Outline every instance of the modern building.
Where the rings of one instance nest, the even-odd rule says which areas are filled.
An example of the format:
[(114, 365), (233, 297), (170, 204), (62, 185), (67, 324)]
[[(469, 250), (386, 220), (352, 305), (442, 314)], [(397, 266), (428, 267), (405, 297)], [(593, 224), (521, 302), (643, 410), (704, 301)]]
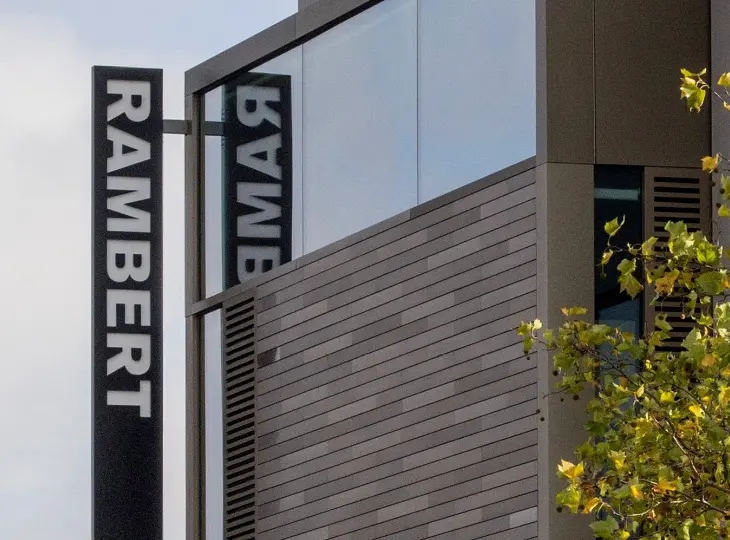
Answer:
[(549, 326), (561, 323), (560, 307), (582, 304), (598, 319), (641, 330), (647, 307), (620, 297), (611, 281), (596, 281), (594, 271), (603, 221), (626, 214), (625, 240), (659, 233), (667, 219), (679, 219), (709, 232), (712, 196), (709, 179), (699, 171), (699, 159), (730, 140), (716, 110), (690, 115), (679, 98), (679, 68), (730, 68), (730, 45), (723, 25), (730, 17), (728, 2), (643, 0), (300, 0), (300, 12), (186, 72), (186, 174), (187, 208), (188, 540), (342, 540), (411, 539), (576, 540), (586, 538), (585, 521), (555, 512), (556, 464), (582, 439), (582, 403), (544, 397), (553, 385), (548, 358), (524, 355), (514, 330), (521, 321), (539, 317)]

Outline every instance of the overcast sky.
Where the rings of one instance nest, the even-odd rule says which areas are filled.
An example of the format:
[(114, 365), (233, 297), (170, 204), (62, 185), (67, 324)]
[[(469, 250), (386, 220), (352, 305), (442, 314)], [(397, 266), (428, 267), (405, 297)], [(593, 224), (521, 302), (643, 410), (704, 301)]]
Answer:
[[(0, 207), (0, 359), (4, 368), (0, 381), (0, 537), (4, 540), (91, 540), (90, 233), (90, 69), (93, 64), (132, 65), (165, 69), (165, 118), (182, 118), (183, 71), (296, 11), (297, 0), (131, 0), (120, 2), (101, 0), (0, 0)], [(166, 136), (165, 143), (165, 478), (165, 540), (184, 539), (184, 443), (183, 176), (182, 136)]]

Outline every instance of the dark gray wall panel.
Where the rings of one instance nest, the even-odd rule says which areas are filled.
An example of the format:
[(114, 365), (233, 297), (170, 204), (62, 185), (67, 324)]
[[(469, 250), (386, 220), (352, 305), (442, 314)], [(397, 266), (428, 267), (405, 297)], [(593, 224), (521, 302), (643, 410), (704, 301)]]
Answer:
[(537, 313), (537, 268), (535, 178), (532, 170), (511, 176), (496, 176), (464, 191), (411, 210), (406, 215), (302, 259), (294, 269), (261, 283), (255, 288), (256, 418), (256, 537), (262, 540), (474, 538), (488, 536), (528, 540), (534, 536), (537, 500), (537, 358), (525, 356), (514, 328)]
[[(683, 67), (699, 70), (710, 65), (710, 2), (706, 0), (690, 0), (683, 2), (635, 2), (631, 0), (595, 0), (595, 84), (596, 106), (596, 163), (673, 167), (699, 167), (699, 158), (711, 152), (710, 106), (697, 115), (688, 113), (686, 103), (680, 99), (674, 81), (679, 81), (679, 69)], [(632, 85), (641, 89), (628, 100), (610, 86), (634, 66), (642, 66), (632, 78)], [(675, 39), (689, 28), (694, 36), (691, 40)]]

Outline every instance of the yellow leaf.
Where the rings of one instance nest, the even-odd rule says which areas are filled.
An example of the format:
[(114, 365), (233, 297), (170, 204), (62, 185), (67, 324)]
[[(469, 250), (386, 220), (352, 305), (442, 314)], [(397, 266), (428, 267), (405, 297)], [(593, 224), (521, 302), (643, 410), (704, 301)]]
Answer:
[(704, 172), (711, 173), (717, 172), (719, 164), (721, 158), (719, 153), (714, 156), (707, 156), (701, 159), (702, 165), (702, 169)]
[(730, 87), (730, 73), (723, 73), (719, 79), (717, 84), (721, 86), (728, 87)]
[(614, 451), (610, 451), (609, 454), (610, 459), (613, 461), (615, 466), (617, 470), (622, 470), (625, 466), (626, 454), (623, 452)]
[(613, 254), (613, 250), (607, 249), (602, 255), (601, 264), (605, 266), (609, 263), (611, 258)]
[(677, 392), (663, 391), (660, 394), (660, 402), (663, 403), (670, 403), (674, 402), (674, 400), (676, 393)]
[(635, 395), (635, 397), (638, 399), (642, 397), (644, 394), (645, 390), (645, 386), (643, 384), (636, 390)]
[(676, 281), (680, 274), (678, 270), (674, 270), (667, 273), (663, 276), (657, 279), (655, 285), (657, 293), (665, 296), (669, 296), (672, 292), (675, 285)]
[(705, 415), (704, 411), (699, 405), (695, 404), (690, 406), (689, 409), (696, 417), (701, 418)]
[(532, 326), (534, 330), (540, 330), (542, 327), (543, 326), (541, 321), (539, 319), (535, 319)]
[(619, 530), (621, 531), (617, 531), (618, 538), (621, 540), (625, 540), (629, 539), (631, 535), (628, 531), (624, 530)]
[(730, 388), (721, 385), (719, 395), (718, 397), (720, 402), (723, 407), (727, 407), (728, 403), (729, 401), (730, 403)]
[(730, 106), (727, 102), (723, 102), (723, 105), (725, 109), (730, 110)]
[(704, 81), (696, 80), (692, 76), (700, 74), (694, 74), (686, 70), (682, 70), (682, 83), (680, 87), (681, 97), (687, 99), (687, 104), (690, 111), (700, 111), (706, 97), (706, 91), (704, 87)]
[(594, 497), (587, 501), (584, 506), (584, 513), (588, 514), (589, 513), (590, 513), (602, 502), (600, 498), (596, 497)]
[(718, 359), (715, 355), (711, 353), (707, 353), (703, 359), (701, 364), (705, 367), (711, 367), (715, 365), (717, 363)]
[(579, 477), (584, 471), (584, 467), (582, 462), (576, 465), (572, 463), (565, 460), (561, 460), (561, 464), (558, 466), (558, 470), (568, 479), (573, 480)]
[(641, 489), (640, 485), (630, 485), (630, 490), (632, 495), (634, 499), (641, 500), (643, 499), (643, 493)]
[(664, 480), (660, 480), (657, 484), (654, 489), (660, 492), (677, 491), (677, 485), (672, 481)]

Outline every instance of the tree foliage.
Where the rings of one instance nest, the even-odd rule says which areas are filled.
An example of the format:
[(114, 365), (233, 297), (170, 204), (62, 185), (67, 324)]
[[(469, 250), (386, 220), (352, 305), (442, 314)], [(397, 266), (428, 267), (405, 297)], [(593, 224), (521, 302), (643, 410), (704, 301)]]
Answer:
[[(618, 218), (604, 225), (608, 239), (600, 265), (616, 264), (621, 291), (633, 298), (646, 288), (658, 313), (642, 337), (607, 325), (586, 322), (586, 309), (575, 307), (563, 309), (566, 320), (558, 329), (543, 330), (540, 320), (522, 324), (517, 332), (523, 337), (526, 353), (539, 345), (551, 351), (557, 382), (556, 392), (579, 396), (588, 388), (593, 392), (587, 404), (586, 441), (575, 450), (575, 457), (558, 464), (558, 475), (566, 480), (564, 488), (557, 496), (558, 510), (596, 515), (592, 528), (596, 538), (609, 539), (645, 538), (655, 540), (713, 540), (730, 537), (730, 336), (730, 303), (723, 298), (730, 290), (730, 280), (726, 259), (730, 254), (700, 232), (689, 232), (684, 222), (667, 222), (668, 241), (660, 242), (655, 236), (638, 245), (617, 246), (612, 242), (624, 222)], [(682, 319), (692, 321), (692, 330), (686, 335), (679, 353), (661, 351), (662, 346), (674, 331), (661, 306), (668, 298), (681, 299)], [(705, 70), (696, 74), (683, 69), (681, 91), (690, 111), (700, 111), (709, 92), (722, 99), (725, 107), (730, 109), (723, 96), (704, 81)], [(719, 154), (702, 159), (703, 170), (710, 173), (720, 172), (724, 159)], [(721, 176), (724, 201), (730, 200), (730, 176)], [(723, 74), (718, 83), (729, 97), (730, 74)], [(730, 217), (730, 208), (723, 203), (718, 210), (719, 217)]]

